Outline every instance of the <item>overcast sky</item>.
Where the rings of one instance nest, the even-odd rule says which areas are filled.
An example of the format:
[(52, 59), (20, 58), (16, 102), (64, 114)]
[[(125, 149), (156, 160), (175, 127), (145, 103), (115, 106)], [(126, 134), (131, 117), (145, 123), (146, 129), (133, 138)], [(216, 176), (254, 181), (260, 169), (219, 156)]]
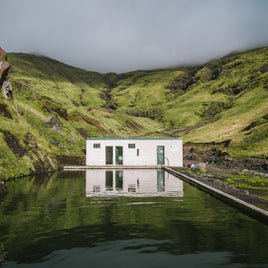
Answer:
[(141, 69), (161, 68), (185, 64), (194, 64), (203, 63), (209, 60), (221, 57), (233, 51), (242, 51), (252, 48), (268, 45), (268, 0), (0, 0), (1, 21), (0, 26), (0, 46), (8, 52), (22, 52), (40, 54), (50, 57), (71, 65), (98, 72), (124, 72)]

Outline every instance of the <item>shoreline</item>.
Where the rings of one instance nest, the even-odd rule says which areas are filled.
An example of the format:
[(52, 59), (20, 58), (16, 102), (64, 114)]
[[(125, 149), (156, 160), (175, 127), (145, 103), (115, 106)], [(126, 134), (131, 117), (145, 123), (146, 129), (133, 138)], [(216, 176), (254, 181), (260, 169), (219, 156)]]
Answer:
[(211, 164), (215, 165), (220, 168), (224, 168), (233, 169), (233, 168), (240, 169), (255, 170), (264, 171), (268, 172), (268, 158), (243, 157), (231, 157), (219, 152), (215, 149), (206, 150), (204, 149), (196, 149), (193, 147), (189, 147), (189, 143), (188, 145), (184, 146), (183, 153), (184, 162), (190, 161), (195, 162), (202, 162), (207, 164)]
[[(233, 196), (242, 200), (250, 204), (255, 205), (259, 207), (268, 211), (268, 200), (264, 199), (257, 195), (248, 192), (243, 189), (241, 189), (223, 181), (219, 178), (223, 174), (237, 175), (243, 171), (239, 169), (231, 169), (223, 168), (209, 164), (211, 165), (207, 165), (207, 173), (194, 172), (194, 170), (182, 168), (183, 169), (178, 169), (179, 172), (187, 176), (193, 177), (195, 179), (209, 186), (222, 191)], [(254, 190), (250, 186), (247, 190)], [(265, 175), (268, 181), (268, 175), (265, 174)], [(268, 190), (264, 190), (267, 191), (268, 193)]]
[[(165, 168), (166, 171), (181, 179), (210, 194), (214, 196), (218, 199), (236, 208), (247, 215), (251, 217), (261, 221), (267, 225), (268, 223), (268, 210), (259, 207), (252, 203), (248, 200), (244, 200), (243, 196), (236, 193), (231, 188), (227, 189), (220, 184), (217, 185), (218, 187), (213, 183), (211, 181), (203, 180), (197, 177), (193, 178), (193, 174), (185, 174), (185, 172), (179, 171), (175, 169), (171, 168)], [(267, 202), (267, 209), (268, 207), (268, 200)]]
[[(189, 160), (189, 153), (187, 158), (186, 156), (183, 161), (185, 166), (192, 162), (197, 165), (204, 164), (206, 172), (196, 172), (190, 169), (183, 168), (178, 171), (188, 176), (194, 177), (197, 180), (210, 186), (220, 190), (251, 204), (256, 205), (268, 211), (268, 200), (260, 198), (258, 195), (258, 191), (254, 190), (249, 187), (246, 191), (233, 186), (223, 181), (219, 177), (222, 175), (236, 175), (240, 173), (244, 170), (248, 174), (256, 175), (255, 172), (246, 169), (235, 167), (231, 168), (222, 166), (218, 163), (212, 164), (206, 164), (200, 161), (200, 157), (198, 159), (199, 161), (195, 161), (196, 157), (196, 154), (191, 154), (193, 159)], [(64, 170), (61, 162), (61, 166), (57, 169), (51, 171), (43, 172), (38, 172), (26, 175), (11, 177), (13, 178), (1, 179), (5, 182), (14, 179), (22, 179), (25, 177), (33, 176), (37, 176), (41, 174), (46, 174), (53, 173)], [(268, 181), (268, 174), (262, 175), (266, 177)], [(259, 170), (261, 175), (264, 170)], [(0, 190), (0, 196), (4, 196), (3, 195)], [(264, 192), (268, 192), (268, 190), (264, 190)], [(263, 161), (268, 161), (264, 158)], [(255, 192), (256, 194), (252, 194)], [(251, 193), (248, 192), (251, 191)]]

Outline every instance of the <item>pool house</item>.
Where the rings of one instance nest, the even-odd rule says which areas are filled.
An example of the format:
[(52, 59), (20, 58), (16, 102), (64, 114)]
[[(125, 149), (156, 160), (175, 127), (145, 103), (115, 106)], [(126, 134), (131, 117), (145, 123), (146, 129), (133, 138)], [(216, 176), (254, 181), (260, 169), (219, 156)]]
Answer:
[(124, 167), (129, 166), (138, 167), (136, 166), (145, 167), (153, 167), (166, 166), (183, 167), (183, 161), (182, 138), (87, 138), (86, 145), (86, 166), (106, 166)]

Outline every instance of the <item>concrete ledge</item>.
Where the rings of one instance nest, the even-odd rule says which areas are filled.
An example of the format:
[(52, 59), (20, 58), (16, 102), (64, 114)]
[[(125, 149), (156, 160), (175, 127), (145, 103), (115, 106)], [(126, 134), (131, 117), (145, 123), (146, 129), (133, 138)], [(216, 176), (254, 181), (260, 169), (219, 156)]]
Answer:
[(90, 165), (86, 166), (64, 166), (64, 170), (78, 170), (95, 169), (161, 169), (164, 167), (161, 165), (156, 165), (152, 166), (142, 165), (139, 166), (135, 165), (131, 166), (123, 165), (109, 165), (99, 166), (93, 165)]
[(268, 225), (268, 211), (262, 209), (250, 204), (224, 192), (220, 190), (216, 189), (197, 180), (181, 173), (172, 169), (168, 167), (164, 167), (165, 170), (179, 178), (205, 191), (219, 199), (237, 208), (242, 212), (251, 217), (261, 221), (267, 225)]

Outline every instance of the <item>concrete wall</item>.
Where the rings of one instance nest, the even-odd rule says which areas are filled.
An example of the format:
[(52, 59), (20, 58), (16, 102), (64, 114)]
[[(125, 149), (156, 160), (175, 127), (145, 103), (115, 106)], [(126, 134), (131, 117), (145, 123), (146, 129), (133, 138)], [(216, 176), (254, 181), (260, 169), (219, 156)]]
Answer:
[[(87, 140), (87, 152), (86, 165), (91, 165), (102, 166), (106, 165), (106, 146), (113, 146), (113, 165), (117, 164), (116, 163), (116, 146), (123, 146), (123, 166), (153, 166), (157, 165), (157, 146), (164, 146), (165, 152), (165, 165), (174, 166), (183, 166), (183, 158), (182, 143), (182, 139), (158, 139), (154, 138), (119, 139), (95, 139), (91, 138)], [(94, 148), (92, 144), (100, 144), (100, 148)], [(135, 148), (128, 148), (128, 144), (135, 144)], [(139, 153), (137, 156), (137, 149)]]

